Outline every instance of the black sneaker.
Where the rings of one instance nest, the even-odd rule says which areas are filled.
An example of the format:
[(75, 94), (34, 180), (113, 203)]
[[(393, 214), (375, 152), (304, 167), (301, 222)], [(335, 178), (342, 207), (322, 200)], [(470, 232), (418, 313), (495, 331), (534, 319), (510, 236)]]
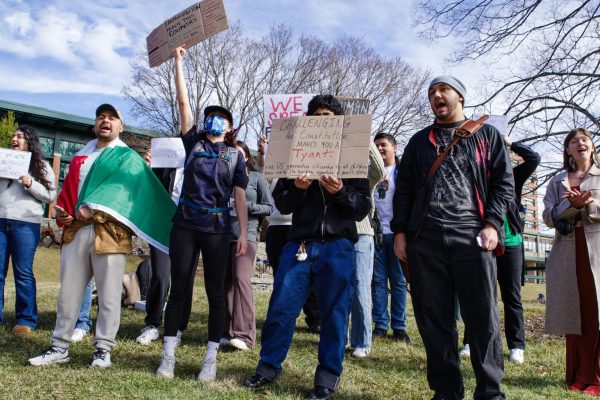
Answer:
[(388, 331), (381, 328), (375, 328), (372, 333), (372, 335), (373, 339), (377, 338), (381, 338), (386, 336)]
[(321, 386), (316, 385), (314, 388), (309, 394), (308, 400), (327, 400), (331, 399), (334, 392), (334, 391), (328, 388)]
[(256, 390), (261, 388), (274, 382), (260, 374), (256, 373), (254, 375), (247, 377), (244, 381), (244, 386), (248, 387), (249, 389)]
[(398, 341), (400, 341), (408, 344), (409, 342), (410, 344), (411, 340), (405, 330), (399, 329), (394, 329), (393, 334), (393, 338)]

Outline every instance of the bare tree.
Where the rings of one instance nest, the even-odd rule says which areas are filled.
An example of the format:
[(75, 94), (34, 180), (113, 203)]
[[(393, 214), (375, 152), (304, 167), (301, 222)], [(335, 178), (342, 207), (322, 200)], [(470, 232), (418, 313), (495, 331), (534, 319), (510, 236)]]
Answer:
[[(220, 104), (232, 110), (236, 120), (236, 126), (241, 126), (240, 139), (254, 143), (264, 126), (262, 109), (263, 95), (279, 93), (329, 93), (342, 96), (367, 98), (371, 100), (371, 111), (374, 116), (374, 131), (385, 130), (400, 137), (413, 132), (420, 126), (428, 110), (425, 88), (430, 73), (412, 67), (398, 58), (388, 59), (376, 53), (372, 46), (355, 37), (342, 37), (331, 44), (311, 36), (295, 37), (293, 30), (286, 25), (274, 25), (262, 39), (254, 40), (246, 37), (240, 24), (236, 23), (227, 30), (192, 48), (184, 60), (184, 71), (193, 112), (199, 119), (203, 107), (210, 103)], [(146, 56), (142, 56), (133, 66), (133, 82), (122, 91), (132, 105), (132, 113), (144, 122), (145, 127), (158, 130), (166, 134), (173, 134), (179, 129), (172, 63), (168, 62), (155, 69), (148, 69)]]
[[(455, 63), (476, 60), (483, 68), (487, 67), (497, 75), (488, 79), (491, 89), (475, 107), (490, 108), (493, 103), (502, 105), (504, 114), (510, 116), (511, 132), (517, 138), (536, 144), (542, 142), (557, 150), (561, 150), (563, 137), (572, 127), (585, 127), (597, 132), (600, 127), (598, 97), (600, 85), (600, 2), (591, 0), (573, 1), (545, 0), (524, 0), (517, 2), (510, 0), (488, 0), (484, 1), (456, 0), (451, 2), (440, 0), (421, 0), (417, 7), (418, 12), (416, 22), (421, 34), (433, 39), (453, 35), (458, 41), (458, 49), (448, 60)], [(561, 168), (557, 162), (544, 166), (548, 175)], [(498, 65), (506, 65), (504, 73), (498, 69)]]

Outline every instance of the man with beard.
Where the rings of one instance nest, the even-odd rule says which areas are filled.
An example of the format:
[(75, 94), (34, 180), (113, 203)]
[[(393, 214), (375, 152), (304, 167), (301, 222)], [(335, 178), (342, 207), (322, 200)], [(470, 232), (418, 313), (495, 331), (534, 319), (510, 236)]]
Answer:
[[(503, 221), (507, 206), (514, 197), (514, 186), (511, 165), (500, 133), (491, 125), (484, 125), (474, 134), (452, 142), (458, 129), (466, 121), (463, 112), (466, 89), (462, 82), (453, 76), (437, 76), (429, 85), (428, 96), (435, 119), (434, 123), (414, 135), (405, 148), (397, 174), (394, 201), (394, 215), (391, 225), (394, 236), (394, 251), (402, 262), (408, 263), (412, 298), (416, 321), (427, 352), (427, 375), (430, 388), (435, 391), (434, 399), (464, 399), (464, 389), (459, 363), (456, 323), (454, 317), (454, 297), (458, 296), (462, 315), (471, 344), (471, 359), (477, 383), (473, 399), (505, 399), (499, 385), (503, 375), (503, 364), (496, 296), (496, 267), (494, 250), (502, 250)], [(446, 156), (429, 178), (428, 174), (437, 158), (446, 151)]]
[[(175, 212), (175, 205), (140, 156), (118, 138), (124, 127), (121, 115), (115, 107), (109, 104), (102, 104), (97, 108), (94, 129), (96, 139), (89, 142), (74, 156), (57, 201), (57, 221), (63, 228), (63, 242), (60, 260), (60, 276), (61, 286), (57, 301), (56, 323), (51, 342), (51, 347), (36, 357), (29, 359), (29, 365), (40, 366), (68, 362), (73, 333), (86, 287), (93, 275), (97, 285), (99, 306), (94, 342), (95, 349), (91, 366), (103, 368), (111, 366), (111, 350), (116, 344), (116, 336), (120, 322), (122, 280), (127, 256), (132, 250), (131, 239), (132, 233), (167, 252), (170, 227), (169, 217)], [(134, 208), (131, 202), (135, 199), (152, 199), (152, 201), (137, 201)]]

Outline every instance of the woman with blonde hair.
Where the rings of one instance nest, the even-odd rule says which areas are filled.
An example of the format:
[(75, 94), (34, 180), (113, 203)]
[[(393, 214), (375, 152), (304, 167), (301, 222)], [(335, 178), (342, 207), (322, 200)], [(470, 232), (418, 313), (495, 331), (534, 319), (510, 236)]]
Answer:
[(550, 181), (545, 194), (543, 218), (546, 225), (556, 230), (552, 250), (546, 264), (547, 289), (546, 332), (551, 334), (566, 335), (566, 383), (569, 390), (580, 391), (588, 395), (600, 396), (600, 340), (598, 294), (600, 289), (600, 216), (598, 209), (600, 198), (600, 163), (591, 133), (585, 129), (579, 128), (569, 132), (565, 139), (563, 149), (563, 158), (564, 170), (555, 175)]

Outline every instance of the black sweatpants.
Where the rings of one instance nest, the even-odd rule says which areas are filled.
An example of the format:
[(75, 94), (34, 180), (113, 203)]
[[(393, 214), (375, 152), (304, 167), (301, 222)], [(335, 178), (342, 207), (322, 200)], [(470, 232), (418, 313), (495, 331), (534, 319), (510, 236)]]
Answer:
[(185, 318), (185, 309), (188, 299), (192, 296), (195, 273), (200, 252), (202, 252), (205, 285), (209, 306), (208, 329), (208, 341), (219, 342), (225, 327), (225, 301), (224, 286), (226, 267), (229, 255), (230, 235), (224, 234), (206, 233), (176, 225), (173, 225), (170, 237), (171, 289), (165, 313), (165, 336), (175, 336)]
[(408, 240), (407, 253), (411, 279), (411, 293), (416, 321), (427, 352), (427, 378), (431, 389), (449, 399), (461, 399), (465, 396), (458, 353), (458, 337), (455, 318), (454, 296), (458, 296), (461, 312), (469, 338), (472, 364), (477, 383), (473, 399), (505, 399), (504, 394), (500, 390), (500, 383), (503, 376), (503, 360), (497, 307), (496, 266), (494, 253), (482, 250), (477, 244), (476, 238), (481, 228), (466, 227), (456, 224), (448, 225), (426, 222), (417, 238)]
[[(267, 230), (266, 239), (266, 251), (269, 262), (273, 270), (273, 275), (275, 276), (283, 248), (288, 241), (288, 233), (291, 226), (289, 225), (270, 225)], [(309, 295), (303, 307), (303, 310), (306, 316), (305, 320), (308, 327), (312, 328), (320, 326), (321, 320), (321, 316), (318, 304), (316, 293), (314, 288), (311, 288)]]

